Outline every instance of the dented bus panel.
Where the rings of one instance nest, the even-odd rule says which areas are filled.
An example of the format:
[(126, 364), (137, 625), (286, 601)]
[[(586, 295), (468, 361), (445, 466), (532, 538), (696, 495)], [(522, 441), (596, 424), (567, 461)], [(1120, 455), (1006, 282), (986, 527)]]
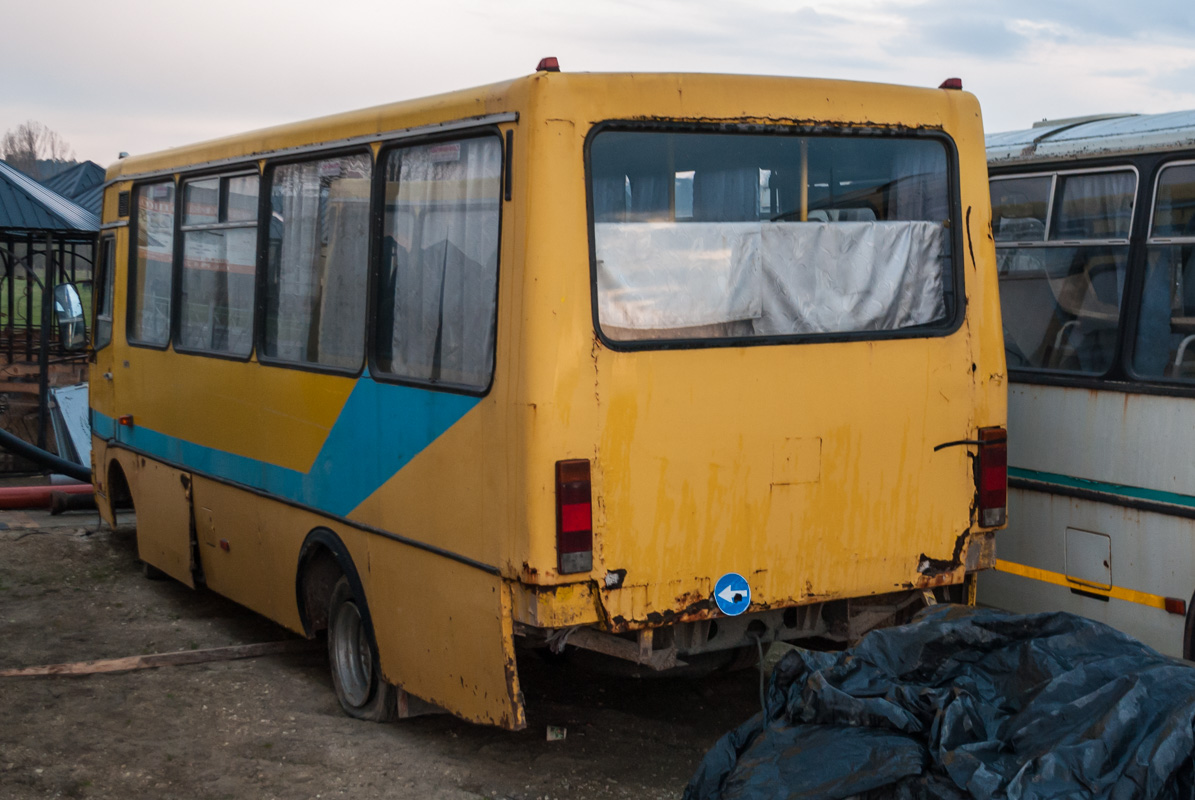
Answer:
[[(92, 407), (97, 495), (106, 516), (118, 501), (190, 524), (155, 525), (144, 559), (170, 554), (173, 575), (192, 553), (189, 577), (307, 636), (328, 630), (335, 686), (348, 713), (386, 719), (426, 701), (474, 721), (519, 729), (525, 722), (514, 645), (587, 648), (661, 669), (770, 639), (853, 638), (994, 563), (994, 531), (1003, 524), (1004, 364), (979, 105), (969, 93), (820, 80), (700, 75), (537, 74), (507, 83), (331, 117), (121, 161), (108, 174), (104, 218), (115, 236), (113, 342), (95, 349)], [(380, 678), (360, 683), (336, 646), (348, 632), (371, 644)], [(131, 459), (158, 464), (191, 482), (186, 499), (156, 492)], [(715, 593), (734, 572), (747, 590)]]

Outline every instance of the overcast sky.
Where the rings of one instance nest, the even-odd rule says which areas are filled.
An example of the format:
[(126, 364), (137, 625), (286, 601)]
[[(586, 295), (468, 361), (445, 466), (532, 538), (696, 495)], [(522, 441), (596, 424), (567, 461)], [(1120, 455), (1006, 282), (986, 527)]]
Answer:
[(269, 125), (512, 78), (532, 72), (541, 56), (557, 55), (564, 71), (700, 71), (842, 78), (936, 87), (946, 77), (958, 76), (981, 101), (988, 132), (1025, 128), (1035, 120), (1107, 112), (1159, 112), (1195, 108), (1195, 4), (1178, 0), (845, 0), (806, 2), (802, 0), (593, 0), (549, 3), (526, 0), (343, 0), (332, 2), (261, 0), (0, 0), (0, 133), (33, 118), (60, 132), (81, 158), (107, 165), (122, 151), (142, 153)]

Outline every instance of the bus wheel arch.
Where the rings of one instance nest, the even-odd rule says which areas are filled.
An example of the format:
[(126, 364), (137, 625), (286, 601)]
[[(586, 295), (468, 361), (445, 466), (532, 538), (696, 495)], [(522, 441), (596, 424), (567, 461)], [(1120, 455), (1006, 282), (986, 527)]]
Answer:
[(117, 510), (123, 509), (128, 510), (135, 510), (131, 489), (125, 470), (119, 459), (113, 458), (108, 465), (106, 484), (108, 499), (114, 517)]
[[(116, 515), (118, 511), (131, 511), (135, 513), (136, 508), (130, 483), (127, 476), (126, 470), (119, 458), (112, 458), (108, 465), (105, 483), (112, 524), (116, 525)], [(169, 577), (166, 573), (144, 560), (140, 560), (143, 575), (148, 579), (156, 581), (164, 580)], [(140, 559), (140, 548), (138, 544), (138, 555)]]
[(342, 708), (348, 715), (359, 719), (384, 722), (394, 720), (397, 714), (397, 688), (383, 678), (371, 617), (359, 575), (346, 547), (335, 533), (325, 528), (316, 528), (309, 533), (300, 551), (296, 582), (296, 593), (303, 630), (309, 638), (326, 630), (329, 662), (334, 688)]

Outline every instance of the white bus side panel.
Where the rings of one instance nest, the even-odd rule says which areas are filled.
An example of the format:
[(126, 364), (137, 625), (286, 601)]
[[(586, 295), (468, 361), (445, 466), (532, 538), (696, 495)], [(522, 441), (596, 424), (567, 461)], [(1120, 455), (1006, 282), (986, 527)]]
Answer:
[(1177, 397), (1014, 383), (1009, 386), (1009, 475), (1015, 477), (1018, 470), (1030, 470), (1190, 497), (1195, 496), (1195, 458), (1191, 458), (1191, 442), (1195, 432), (1195, 400)]

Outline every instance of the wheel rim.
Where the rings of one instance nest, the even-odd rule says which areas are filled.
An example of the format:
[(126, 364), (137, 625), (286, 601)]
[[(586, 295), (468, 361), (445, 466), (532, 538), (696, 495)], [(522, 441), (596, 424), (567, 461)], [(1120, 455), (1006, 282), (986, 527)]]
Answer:
[(334, 664), (341, 690), (346, 700), (354, 707), (361, 707), (369, 700), (373, 679), (373, 657), (372, 648), (359, 611), (355, 603), (347, 602), (339, 607), (332, 627)]

